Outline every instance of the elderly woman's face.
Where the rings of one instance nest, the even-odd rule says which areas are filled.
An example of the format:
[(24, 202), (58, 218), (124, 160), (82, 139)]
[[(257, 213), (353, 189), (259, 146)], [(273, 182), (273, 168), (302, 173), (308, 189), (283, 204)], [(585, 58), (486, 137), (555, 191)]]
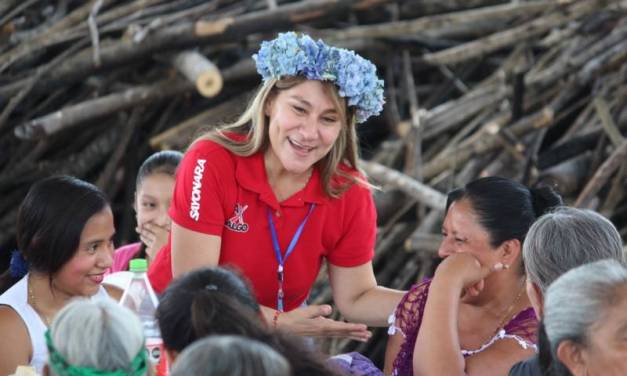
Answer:
[(608, 309), (598, 322), (590, 328), (589, 335), (589, 342), (582, 351), (582, 361), (584, 364), (580, 370), (572, 370), (576, 376), (580, 375), (597, 376), (595, 375), (612, 376), (627, 375), (627, 288), (623, 288), (620, 303)]

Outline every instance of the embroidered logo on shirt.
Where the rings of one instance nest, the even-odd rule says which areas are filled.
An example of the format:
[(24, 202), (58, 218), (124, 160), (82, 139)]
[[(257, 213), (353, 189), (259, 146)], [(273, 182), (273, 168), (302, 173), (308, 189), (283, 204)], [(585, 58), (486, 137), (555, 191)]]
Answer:
[(194, 174), (192, 190), (191, 197), (190, 217), (196, 221), (198, 221), (199, 217), (199, 213), (201, 196), (202, 179), (204, 171), (205, 159), (198, 159), (194, 170)]
[(245, 222), (243, 217), (244, 213), (248, 207), (248, 205), (242, 205), (238, 203), (235, 207), (234, 211), (234, 215), (226, 221), (225, 226), (231, 230), (237, 232), (243, 233), (248, 231), (249, 225)]

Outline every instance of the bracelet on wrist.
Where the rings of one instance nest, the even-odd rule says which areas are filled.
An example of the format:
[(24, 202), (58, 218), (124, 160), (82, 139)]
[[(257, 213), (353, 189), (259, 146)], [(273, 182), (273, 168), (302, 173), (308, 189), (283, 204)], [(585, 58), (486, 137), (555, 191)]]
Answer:
[(278, 320), (279, 316), (282, 312), (278, 310), (277, 309), (274, 313), (272, 321), (272, 325), (273, 329), (275, 329), (277, 328)]

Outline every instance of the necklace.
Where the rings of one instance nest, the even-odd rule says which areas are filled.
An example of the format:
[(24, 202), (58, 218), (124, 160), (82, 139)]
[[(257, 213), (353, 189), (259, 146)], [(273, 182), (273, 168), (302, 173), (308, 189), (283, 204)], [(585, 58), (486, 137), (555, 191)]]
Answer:
[(464, 356), (468, 356), (473, 355), (480, 352), (484, 350), (491, 345), (495, 341), (498, 334), (502, 331), (504, 326), (508, 322), (512, 312), (515, 307), (519, 301), (525, 288), (524, 279), (515, 298), (503, 315), (496, 328), (487, 341), (484, 341), (482, 345), (477, 349), (473, 350), (469, 350), (461, 349), (461, 354)]
[(35, 297), (33, 290), (30, 275), (29, 278), (27, 282), (28, 286), (28, 295), (29, 295), (28, 299), (30, 300), (30, 304), (35, 311), (43, 320), (46, 327), (50, 327), (50, 321), (49, 319), (37, 305)]
[(281, 202), (287, 199), (296, 193), (304, 189), (308, 184), (313, 172), (313, 168), (310, 168), (306, 176), (302, 181), (295, 185), (287, 184), (287, 186), (275, 183), (273, 184), (268, 181), (270, 186), (273, 191), (278, 202)]
[(508, 308), (502, 318), (494, 333), (495, 334), (499, 332), (507, 322), (509, 318), (511, 315), (512, 311), (520, 299), (524, 290), (524, 279), (523, 281), (517, 295), (512, 303)]

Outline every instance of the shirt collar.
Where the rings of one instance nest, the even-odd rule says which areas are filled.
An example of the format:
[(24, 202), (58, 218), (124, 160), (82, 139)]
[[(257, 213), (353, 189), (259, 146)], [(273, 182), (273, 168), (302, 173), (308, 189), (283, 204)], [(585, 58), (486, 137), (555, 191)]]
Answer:
[[(258, 193), (260, 199), (274, 209), (278, 209), (279, 205), (269, 184), (266, 173), (265, 164), (262, 152), (258, 152), (253, 155), (248, 157), (236, 157), (236, 170), (235, 177), (240, 186), (250, 191)], [(305, 188), (281, 203), (284, 206), (302, 206), (309, 203), (323, 204), (328, 198), (322, 186), (320, 173), (318, 168), (314, 168), (310, 178)]]

